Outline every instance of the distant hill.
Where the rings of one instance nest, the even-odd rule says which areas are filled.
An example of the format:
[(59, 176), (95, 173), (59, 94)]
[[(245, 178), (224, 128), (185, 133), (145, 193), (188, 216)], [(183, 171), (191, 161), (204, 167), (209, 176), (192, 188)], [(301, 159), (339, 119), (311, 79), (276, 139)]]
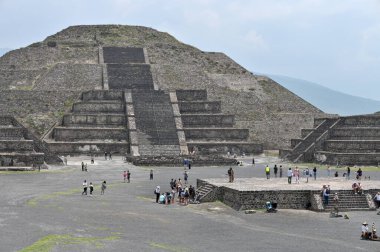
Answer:
[(12, 49), (8, 48), (0, 48), (0, 57), (9, 51), (13, 50)]
[(284, 76), (265, 74), (269, 77), (281, 85), (323, 111), (327, 113), (346, 115), (371, 114), (380, 111), (380, 101), (359, 97), (350, 95), (330, 89), (315, 83), (304, 80)]

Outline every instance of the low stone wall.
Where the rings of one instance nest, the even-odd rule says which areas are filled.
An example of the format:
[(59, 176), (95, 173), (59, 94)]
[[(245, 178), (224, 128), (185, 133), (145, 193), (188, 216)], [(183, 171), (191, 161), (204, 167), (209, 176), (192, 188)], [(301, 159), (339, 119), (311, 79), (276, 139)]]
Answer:
[(4, 141), (0, 141), (0, 152), (5, 151), (9, 152), (18, 151), (33, 151), (33, 140), (8, 140)]
[(330, 134), (330, 137), (334, 139), (350, 140), (351, 138), (352, 140), (359, 139), (366, 139), (370, 140), (379, 139), (380, 141), (380, 131), (376, 128), (371, 128), (365, 127), (361, 128), (357, 127), (344, 127), (340, 128), (337, 128), (332, 130)]
[(380, 140), (355, 141), (349, 141), (331, 140), (327, 140), (325, 143), (325, 148), (332, 152), (336, 151), (337, 152), (380, 152)]
[(324, 152), (320, 151), (322, 152), (317, 152), (318, 154), (322, 154), (326, 156), (326, 161), (324, 162), (331, 164), (335, 164), (339, 163), (341, 165), (375, 165), (380, 163), (380, 157), (379, 153), (336, 153)]
[(1, 127), (0, 130), (0, 139), (21, 139), (23, 136), (23, 129), (20, 127)]
[[(3, 166), (29, 166), (43, 164), (44, 162), (44, 154), (42, 153), (35, 153), (21, 154), (5, 153), (0, 156), (0, 165)], [(11, 162), (13, 162), (13, 165), (11, 165)]]
[(247, 143), (227, 143), (223, 142), (217, 143), (196, 143), (188, 142), (188, 147), (190, 151), (194, 149), (195, 147), (200, 153), (207, 154), (225, 154), (229, 152), (231, 153), (240, 154), (244, 153), (248, 154), (257, 153), (261, 153), (263, 152), (263, 148), (261, 144)]
[(205, 90), (176, 90), (176, 93), (178, 101), (198, 101), (202, 100), (206, 101), (207, 99), (207, 91)]
[(90, 112), (103, 113), (101, 112), (116, 113), (123, 113), (124, 111), (124, 105), (120, 102), (121, 103), (113, 102), (98, 102), (100, 103), (94, 102), (79, 102), (74, 104), (73, 105), (73, 112), (83, 113)]
[(233, 127), (234, 123), (235, 123), (234, 119), (234, 115), (218, 115), (220, 114), (215, 115), (211, 114), (201, 115), (189, 115), (183, 114), (185, 115), (181, 115), (182, 122), (185, 128), (186, 127)]
[(376, 115), (378, 116), (372, 115), (374, 116), (368, 115), (364, 116), (358, 116), (348, 117), (342, 118), (343, 124), (347, 126), (380, 126), (380, 116)]
[(99, 154), (103, 155), (105, 151), (106, 152), (118, 153), (119, 154), (124, 155), (129, 152), (129, 143), (125, 142), (105, 143), (77, 142), (51, 142), (47, 143), (49, 150), (57, 155), (72, 155), (95, 154)]
[(221, 102), (219, 101), (201, 101), (199, 102), (180, 102), (178, 103), (180, 110), (181, 113), (220, 113), (221, 111)]
[(143, 157), (145, 156), (135, 157), (127, 155), (127, 162), (131, 162), (135, 165), (140, 166), (176, 166), (183, 167), (183, 159), (190, 159), (192, 166), (208, 166), (215, 165), (226, 166), (235, 165), (237, 161), (234, 159), (230, 159), (222, 157), (217, 155), (201, 156), (155, 156)]
[(83, 93), (82, 95), (82, 99), (83, 101), (100, 100), (123, 100), (123, 93), (122, 91), (106, 90), (108, 91), (102, 90), (91, 90), (93, 91), (88, 91)]
[(128, 139), (128, 133), (126, 129), (106, 128), (62, 128), (56, 127), (53, 132), (53, 138), (57, 141), (74, 141), (90, 139), (94, 140), (99, 139), (125, 140)]
[(0, 126), (11, 126), (15, 125), (13, 123), (13, 120), (14, 122), (13, 117), (7, 116), (0, 116)]
[(214, 140), (246, 140), (249, 136), (249, 130), (247, 129), (222, 128), (204, 128), (188, 129), (184, 128), (185, 135), (187, 140), (195, 140), (199, 139)]
[(95, 126), (108, 125), (124, 126), (126, 122), (126, 120), (125, 115), (111, 115), (103, 114), (99, 115), (83, 114), (84, 115), (78, 114), (72, 114), (68, 115), (63, 116), (63, 125), (66, 126), (74, 125), (79, 126), (82, 124), (85, 125), (93, 125)]

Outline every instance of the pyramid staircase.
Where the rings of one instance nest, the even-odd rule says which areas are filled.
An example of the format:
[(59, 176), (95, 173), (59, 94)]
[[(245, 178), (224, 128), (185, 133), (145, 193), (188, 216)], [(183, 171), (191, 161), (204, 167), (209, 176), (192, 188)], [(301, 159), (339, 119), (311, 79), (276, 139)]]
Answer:
[(0, 116), (0, 170), (32, 170), (33, 168), (43, 164), (45, 155), (42, 151), (41, 153), (36, 146), (35, 141), (29, 137), (26, 128), (21, 125), (16, 119), (10, 116)]

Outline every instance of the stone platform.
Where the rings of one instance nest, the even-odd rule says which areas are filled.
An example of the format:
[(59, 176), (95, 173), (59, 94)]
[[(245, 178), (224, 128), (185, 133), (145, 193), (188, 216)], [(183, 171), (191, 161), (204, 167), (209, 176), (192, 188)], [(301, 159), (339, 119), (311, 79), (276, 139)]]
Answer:
[(380, 181), (376, 180), (371, 181), (367, 180), (360, 181), (363, 187), (363, 195), (354, 195), (351, 188), (352, 184), (357, 181), (340, 178), (328, 178), (314, 180), (311, 176), (306, 184), (306, 178), (302, 178), (299, 184), (295, 184), (294, 177), (291, 185), (287, 183), (287, 177), (271, 179), (261, 178), (237, 178), (233, 183), (229, 183), (226, 175), (225, 179), (216, 178), (202, 180), (198, 179), (197, 184), (198, 187), (207, 186), (213, 189), (204, 197), (203, 201), (210, 201), (219, 200), (230, 206), (236, 210), (242, 210), (258, 208), (263, 208), (266, 201), (278, 201), (278, 208), (299, 209), (307, 209), (318, 211), (324, 211), (330, 208), (322, 205), (321, 189), (323, 185), (330, 185), (331, 189), (330, 201), (336, 191), (340, 197), (340, 208), (345, 211), (356, 210), (375, 210), (373, 197), (380, 189)]

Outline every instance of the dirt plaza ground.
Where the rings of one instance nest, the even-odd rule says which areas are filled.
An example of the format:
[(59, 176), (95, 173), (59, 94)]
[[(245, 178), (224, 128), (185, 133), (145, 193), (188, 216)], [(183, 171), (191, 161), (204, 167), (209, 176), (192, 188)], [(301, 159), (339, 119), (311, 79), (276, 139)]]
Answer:
[[(366, 221), (380, 226), (380, 215), (375, 211), (348, 212), (350, 219), (330, 218), (328, 213), (319, 213), (303, 210), (286, 210), (280, 209), (278, 213), (269, 214), (259, 210), (254, 214), (246, 214), (232, 209), (219, 202), (182, 206), (177, 204), (169, 205), (155, 204), (153, 191), (156, 185), (161, 185), (161, 191), (169, 191), (170, 178), (183, 178), (184, 167), (137, 167), (124, 162), (121, 157), (114, 156), (112, 160), (105, 160), (101, 157), (95, 159), (95, 164), (90, 164), (89, 157), (80, 157), (68, 158), (68, 166), (52, 166), (48, 171), (34, 172), (0, 172), (1, 195), (0, 228), (0, 251), (307, 251), (380, 251), (380, 242), (360, 241), (361, 222)], [(243, 158), (246, 165), (234, 167), (237, 181), (253, 177), (263, 182), (263, 186), (286, 186), (286, 178), (265, 180), (264, 166), (268, 164), (272, 166), (279, 161), (274, 158), (257, 157), (255, 167), (249, 164), (251, 157)], [(195, 164), (189, 172), (190, 184), (195, 185), (196, 178), (225, 179), (228, 167), (197, 167)], [(83, 179), (95, 184), (94, 196), (81, 196)], [(363, 186), (379, 182), (380, 175), (376, 170), (363, 173), (371, 176), (371, 182), (363, 181)], [(320, 187), (324, 181), (336, 183), (338, 179), (326, 178), (326, 170), (319, 169), (321, 183), (313, 182)], [(123, 170), (131, 170), (131, 183), (123, 183)], [(100, 185), (103, 180), (107, 181), (106, 195), (100, 195)], [(80, 165), (82, 161), (88, 163), (88, 172), (82, 172)], [(154, 170), (154, 181), (149, 180), (149, 169)], [(300, 186), (305, 186), (305, 181), (301, 180)]]

